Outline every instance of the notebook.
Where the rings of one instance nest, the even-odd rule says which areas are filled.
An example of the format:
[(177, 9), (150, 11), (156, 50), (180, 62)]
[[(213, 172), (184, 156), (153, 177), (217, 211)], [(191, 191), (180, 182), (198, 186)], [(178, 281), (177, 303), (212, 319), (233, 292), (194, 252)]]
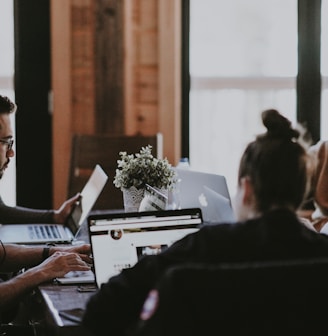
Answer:
[(71, 213), (68, 218), (66, 225), (54, 224), (43, 224), (39, 223), (35, 224), (6, 224), (0, 225), (0, 238), (2, 242), (7, 243), (29, 244), (58, 243), (71, 243), (77, 235), (80, 228), (83, 222), (87, 217), (107, 181), (108, 177), (107, 175), (99, 165), (96, 165), (89, 179), (81, 192), (81, 199), (73, 208)]
[(206, 224), (225, 222), (235, 222), (235, 217), (231, 204), (231, 200), (225, 176), (214, 174), (190, 170), (175, 168), (178, 179), (177, 191), (181, 208), (201, 208), (204, 221)]
[[(95, 280), (95, 285), (99, 288), (101, 284), (107, 282), (109, 278), (120, 273), (123, 269), (132, 267), (143, 255), (153, 255), (159, 253), (189, 233), (196, 232), (202, 224), (202, 216), (201, 209), (197, 208), (189, 209), (153, 211), (122, 213), (112, 213), (93, 215), (88, 216), (88, 227), (93, 259), (94, 263), (93, 268)], [(83, 283), (87, 282), (87, 272), (82, 276), (82, 280), (76, 277), (76, 283)], [(74, 279), (71, 279), (60, 283), (72, 283)]]

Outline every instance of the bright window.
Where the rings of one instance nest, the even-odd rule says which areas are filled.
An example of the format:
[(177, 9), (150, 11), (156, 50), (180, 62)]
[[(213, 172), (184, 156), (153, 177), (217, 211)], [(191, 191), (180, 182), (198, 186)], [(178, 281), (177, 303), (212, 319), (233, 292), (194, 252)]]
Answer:
[(262, 109), (275, 108), (295, 123), (296, 117), (297, 34), (297, 0), (190, 0), (190, 71), (191, 79), (190, 102), (190, 162), (193, 169), (226, 175), (231, 195), (235, 194), (239, 161), (246, 144), (253, 139), (254, 135), (262, 131), (260, 116)]

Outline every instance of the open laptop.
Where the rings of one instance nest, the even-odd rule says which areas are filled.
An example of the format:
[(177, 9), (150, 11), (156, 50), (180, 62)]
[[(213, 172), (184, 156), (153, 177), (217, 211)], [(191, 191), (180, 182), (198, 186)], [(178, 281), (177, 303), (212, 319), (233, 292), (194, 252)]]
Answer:
[(235, 216), (232, 208), (230, 196), (225, 176), (214, 174), (190, 170), (184, 169), (174, 168), (177, 174), (178, 180), (177, 191), (181, 208), (193, 208), (197, 207), (201, 208), (204, 221), (206, 224), (225, 222), (234, 222)]
[(82, 224), (87, 217), (107, 181), (108, 177), (107, 175), (99, 165), (96, 165), (92, 174), (81, 192), (81, 199), (73, 208), (68, 218), (66, 225), (56, 224), (43, 224), (39, 223), (33, 224), (4, 224), (0, 225), (0, 240), (5, 243), (32, 244), (55, 243), (71, 243), (77, 235)]
[(111, 277), (118, 274), (122, 269), (132, 267), (142, 256), (152, 254), (157, 254), (188, 234), (197, 231), (202, 224), (202, 216), (201, 209), (197, 208), (189, 209), (154, 211), (123, 213), (112, 213), (93, 215), (88, 216), (88, 227), (94, 265), (94, 277), (88, 278), (88, 272), (83, 272), (74, 279), (74, 277), (57, 279), (61, 284), (94, 282), (97, 288)]

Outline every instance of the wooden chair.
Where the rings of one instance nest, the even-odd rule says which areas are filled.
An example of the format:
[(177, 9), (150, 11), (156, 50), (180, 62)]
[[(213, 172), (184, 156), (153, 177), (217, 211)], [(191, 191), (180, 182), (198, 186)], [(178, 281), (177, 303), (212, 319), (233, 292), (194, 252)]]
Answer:
[(327, 285), (328, 277), (328, 258), (310, 260), (295, 260), (275, 262), (266, 262), (216, 265), (184, 265), (171, 268), (162, 276), (157, 286), (150, 293), (142, 309), (140, 324), (133, 336), (179, 336), (183, 335), (194, 336), (221, 335), (259, 336), (296, 335), (323, 335), (327, 333), (326, 312), (325, 308), (328, 297)]
[(147, 136), (139, 135), (133, 136), (117, 135), (91, 135), (77, 134), (72, 137), (72, 149), (68, 187), (68, 197), (72, 196), (78, 192), (81, 191), (87, 180), (91, 174), (96, 164), (100, 164), (109, 177), (108, 181), (93, 208), (94, 210), (113, 209), (123, 209), (123, 200), (122, 191), (115, 187), (113, 182), (117, 165), (117, 161), (120, 157), (118, 152), (125, 151), (129, 154), (133, 154), (139, 152), (141, 148), (151, 144), (152, 148), (152, 153), (155, 157), (162, 158), (163, 154), (163, 145), (162, 134), (158, 134)]

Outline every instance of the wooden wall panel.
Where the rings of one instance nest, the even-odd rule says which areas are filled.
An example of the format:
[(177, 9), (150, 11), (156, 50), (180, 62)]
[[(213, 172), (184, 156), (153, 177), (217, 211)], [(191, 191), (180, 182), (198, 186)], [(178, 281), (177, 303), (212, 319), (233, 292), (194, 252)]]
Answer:
[(51, 0), (52, 34), (52, 84), (54, 107), (53, 111), (54, 199), (54, 206), (59, 206), (67, 195), (67, 183), (70, 154), (71, 139), (72, 133), (110, 133), (131, 135), (138, 133), (148, 135), (160, 132), (164, 134), (164, 155), (173, 164), (177, 163), (180, 153), (181, 81), (180, 58), (181, 4), (179, 0)]
[(181, 2), (176, 0), (125, 0), (125, 22), (123, 26), (127, 28), (125, 34), (125, 53), (126, 57), (125, 68), (125, 113), (126, 117), (125, 124), (126, 133), (131, 134), (138, 132), (145, 134), (150, 134), (154, 131), (164, 133), (164, 154), (172, 164), (176, 164), (181, 154), (180, 138), (181, 130)]
[(96, 71), (95, 75), (96, 89), (96, 131), (101, 133), (120, 134), (124, 134), (124, 87), (123, 66), (124, 62), (123, 47), (123, 11), (124, 1), (110, 0), (97, 0), (95, 8), (96, 28), (94, 33), (95, 37), (95, 53), (96, 57), (95, 64)]
[(70, 140), (71, 134), (71, 124), (72, 120), (71, 115), (72, 83), (71, 68), (71, 31), (70, 18), (71, 12), (70, 1), (66, 0), (51, 0), (51, 32), (52, 66), (51, 70), (52, 74), (52, 86), (53, 116), (52, 120), (53, 134), (52, 142), (53, 162), (53, 199), (54, 207), (58, 207), (66, 197), (68, 175), (69, 169), (68, 163), (70, 158), (71, 144)]
[(77, 133), (92, 134), (95, 130), (95, 107), (96, 103), (95, 98), (95, 52), (94, 41), (95, 37), (94, 30), (95, 21), (94, 12), (94, 0), (73, 0), (71, 7), (71, 63), (72, 89), (72, 134)]
[(158, 76), (159, 80), (159, 109), (158, 113), (159, 123), (159, 129), (163, 135), (164, 141), (164, 154), (172, 164), (177, 164), (181, 155), (181, 99), (182, 93), (181, 86), (181, 32), (182, 28), (181, 19), (182, 15), (181, 10), (181, 1), (171, 0), (158, 0), (158, 10), (159, 14), (158, 19), (159, 30), (158, 34), (159, 48), (159, 72)]
[(158, 4), (157, 0), (125, 0), (125, 9), (124, 26), (126, 27), (124, 49), (125, 47), (126, 62), (124, 63), (125, 77), (125, 113), (126, 117), (125, 122), (125, 129), (127, 134), (132, 134), (139, 133), (148, 135), (153, 134), (159, 131), (158, 122), (158, 20)]
[(94, 46), (94, 0), (51, 0), (51, 7), (52, 80), (53, 108), (53, 188), (54, 192), (53, 199), (54, 206), (58, 207), (67, 197), (67, 191), (72, 135), (76, 133), (92, 134), (95, 130), (95, 113)]

